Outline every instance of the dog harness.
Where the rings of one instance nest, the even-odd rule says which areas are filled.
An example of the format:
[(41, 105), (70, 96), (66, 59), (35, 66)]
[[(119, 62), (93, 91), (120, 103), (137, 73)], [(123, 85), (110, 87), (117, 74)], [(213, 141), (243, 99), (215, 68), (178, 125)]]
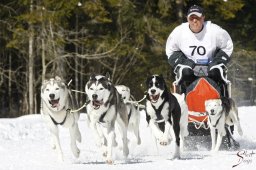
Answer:
[(53, 117), (49, 114), (50, 117), (53, 122), (56, 126), (59, 125), (63, 125), (65, 122), (68, 114), (69, 114), (71, 110), (69, 107), (66, 111), (66, 114), (62, 122), (59, 123), (55, 121)]
[(100, 116), (99, 121), (101, 123), (105, 123), (105, 121), (103, 120), (107, 112), (108, 111), (105, 112)]
[[(214, 127), (215, 129), (217, 125), (222, 115), (222, 113), (219, 118), (217, 120), (215, 125), (212, 126)], [(208, 116), (210, 123), (211, 121), (210, 116)], [(223, 113), (223, 110), (220, 112)]]
[[(113, 101), (113, 98), (114, 94), (111, 94), (109, 98), (109, 100), (106, 100), (108, 101), (104, 104), (106, 108), (108, 104), (110, 104), (109, 107), (110, 107), (115, 104), (117, 105), (117, 101)], [(106, 115), (108, 110), (102, 114), (99, 119), (99, 123), (105, 123), (105, 121), (103, 120), (105, 116)], [(117, 114), (117, 106), (115, 107), (116, 113), (114, 114)]]
[(167, 100), (165, 99), (161, 105), (160, 105), (158, 109), (154, 108), (156, 107), (152, 105), (152, 102), (151, 104), (153, 108), (155, 111), (157, 119), (155, 121), (158, 125), (160, 129), (160, 130), (164, 132), (165, 128), (165, 121), (162, 115), (161, 116), (161, 111), (163, 108), (163, 107)]

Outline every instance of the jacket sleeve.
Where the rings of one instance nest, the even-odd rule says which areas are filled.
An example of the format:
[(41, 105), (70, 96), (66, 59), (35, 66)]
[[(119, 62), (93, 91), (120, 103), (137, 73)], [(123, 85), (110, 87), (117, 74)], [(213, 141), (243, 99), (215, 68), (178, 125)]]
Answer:
[(209, 64), (209, 68), (210, 68), (215, 65), (221, 64), (222, 63), (226, 65), (230, 60), (230, 57), (222, 50), (220, 49), (216, 51), (215, 55), (214, 55), (212, 60)]
[(181, 27), (179, 26), (175, 28), (169, 36), (166, 43), (166, 54), (168, 58), (168, 63), (174, 68), (179, 64), (187, 65), (191, 67), (192, 69), (195, 65), (195, 64), (193, 60), (187, 58), (183, 52), (180, 49), (178, 45), (179, 44), (178, 40), (179, 41), (180, 34), (182, 33)]
[(195, 64), (193, 60), (189, 59), (185, 56), (183, 52), (179, 51), (176, 51), (172, 53), (168, 59), (168, 63), (174, 68), (179, 64), (191, 66), (189, 67), (194, 68)]
[(217, 48), (212, 58), (212, 60), (209, 64), (209, 68), (215, 65), (220, 64), (222, 63), (226, 65), (230, 60), (230, 57), (233, 51), (233, 43), (231, 38), (227, 31), (218, 26), (216, 26), (215, 29), (217, 35), (218, 35), (216, 40), (217, 46)]

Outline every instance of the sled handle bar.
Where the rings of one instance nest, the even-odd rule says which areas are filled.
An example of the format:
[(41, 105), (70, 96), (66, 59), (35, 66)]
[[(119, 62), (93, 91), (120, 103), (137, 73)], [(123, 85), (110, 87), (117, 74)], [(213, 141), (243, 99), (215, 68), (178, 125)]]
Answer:
[(221, 76), (222, 80), (227, 84), (231, 83), (230, 82), (226, 77), (225, 78), (223, 73), (225, 68), (226, 71), (227, 69), (227, 67), (222, 63), (211, 67), (210, 70), (215, 69), (215, 68), (219, 69)]
[[(178, 84), (180, 81), (182, 77), (182, 72), (184, 68), (188, 68), (193, 69), (191, 67), (186, 65), (179, 64), (175, 67), (174, 72), (176, 75), (176, 79), (173, 83), (173, 85), (178, 85)], [(179, 74), (176, 73), (180, 72), (179, 73)], [(177, 69), (180, 68), (179, 70)], [(179, 77), (177, 76), (180, 75)]]

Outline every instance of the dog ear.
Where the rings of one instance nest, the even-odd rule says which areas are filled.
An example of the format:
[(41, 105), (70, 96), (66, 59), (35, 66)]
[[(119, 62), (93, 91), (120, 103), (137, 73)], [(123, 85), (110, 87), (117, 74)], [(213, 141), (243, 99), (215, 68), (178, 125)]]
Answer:
[(110, 75), (108, 71), (105, 76), (110, 82)]
[(219, 105), (222, 105), (222, 101), (223, 100), (219, 99), (218, 100)]
[(55, 76), (55, 80), (58, 81), (62, 81), (62, 80), (59, 76)]
[(50, 80), (44, 80), (42, 83), (42, 85), (44, 85)]
[(126, 86), (127, 91), (130, 93), (130, 88)]
[(92, 73), (90, 76), (89, 80), (96, 80), (96, 77), (95, 79), (96, 75), (95, 73)]
[(146, 86), (147, 88), (150, 81), (152, 78), (152, 76), (148, 76), (145, 82)]

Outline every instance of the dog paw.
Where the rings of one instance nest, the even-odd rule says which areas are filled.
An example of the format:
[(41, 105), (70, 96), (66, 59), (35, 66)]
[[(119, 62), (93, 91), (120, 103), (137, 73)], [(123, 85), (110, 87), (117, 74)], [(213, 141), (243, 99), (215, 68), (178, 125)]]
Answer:
[(171, 140), (166, 138), (163, 138), (159, 140), (159, 144), (164, 146), (169, 145)]
[(168, 146), (168, 142), (164, 141), (160, 141), (160, 145), (166, 146), (167, 144)]
[(110, 159), (107, 159), (106, 162), (107, 164), (112, 165), (113, 163), (114, 162)]
[(79, 148), (75, 145), (71, 145), (71, 149), (74, 156), (74, 157), (78, 158), (80, 154), (80, 152)]
[(173, 159), (180, 159), (180, 151), (178, 150), (176, 150), (173, 155), (172, 158)]
[(123, 149), (123, 155), (126, 159), (128, 157), (129, 153), (129, 149), (127, 145), (124, 145), (122, 149)]
[(96, 144), (97, 147), (102, 147), (100, 146), (104, 145), (100, 140), (96, 140), (95, 144)]
[(76, 158), (78, 158), (80, 154), (80, 150), (78, 148), (76, 152), (75, 150), (74, 153), (73, 153)]

